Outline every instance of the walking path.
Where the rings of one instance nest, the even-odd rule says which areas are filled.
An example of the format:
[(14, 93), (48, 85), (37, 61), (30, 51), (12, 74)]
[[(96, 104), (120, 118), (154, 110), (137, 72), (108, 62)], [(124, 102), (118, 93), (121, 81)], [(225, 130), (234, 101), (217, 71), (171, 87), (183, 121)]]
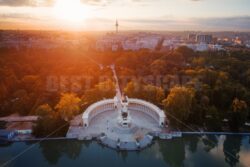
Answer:
[[(18, 139), (10, 139), (0, 138), (0, 140), (4, 141), (17, 142), (42, 141), (64, 140), (79, 140), (78, 135), (70, 137), (71, 136), (63, 137), (42, 138)], [(245, 136), (250, 136), (250, 133), (242, 133), (224, 132), (179, 132), (177, 133), (182, 133), (182, 135), (226, 135)], [(93, 137), (99, 139), (97, 140), (102, 140), (103, 144), (112, 148), (117, 149), (117, 140), (105, 137), (101, 138), (100, 135), (97, 135)], [(159, 133), (150, 133), (150, 135), (146, 135), (140, 142), (141, 147), (140, 148), (146, 147), (146, 146), (150, 145), (151, 142), (153, 138), (151, 138), (151, 136), (158, 137)], [(137, 147), (136, 142), (137, 141), (131, 142), (122, 142), (121, 140), (121, 149), (125, 150), (127, 149), (122, 146), (126, 145), (128, 146), (133, 145)], [(89, 140), (86, 135), (86, 138), (82, 138), (82, 140)], [(177, 132), (173, 132), (171, 133), (175, 133)]]
[(4, 117), (0, 117), (0, 121), (11, 122), (33, 122), (38, 120), (38, 116), (17, 116), (9, 115), (11, 116)]
[(115, 87), (116, 91), (116, 95), (119, 100), (122, 98), (121, 90), (120, 87), (118, 78), (115, 70), (115, 66), (113, 65), (110, 66), (110, 67), (113, 73), (114, 81), (115, 79), (115, 83), (116, 89)]
[(247, 133), (242, 132), (236, 133), (238, 132), (181, 132), (182, 134), (191, 135), (196, 135), (194, 134), (201, 135), (250, 135), (250, 133), (246, 132)]

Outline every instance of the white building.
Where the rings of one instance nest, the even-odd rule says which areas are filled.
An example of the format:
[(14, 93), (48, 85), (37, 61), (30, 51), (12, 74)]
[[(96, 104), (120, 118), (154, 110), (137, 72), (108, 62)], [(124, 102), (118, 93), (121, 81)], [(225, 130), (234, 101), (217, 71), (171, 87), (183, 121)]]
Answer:
[(139, 50), (140, 48), (136, 45), (137, 39), (128, 39), (123, 42), (122, 43), (122, 48), (125, 50), (131, 50), (136, 51), (134, 50)]
[(147, 36), (142, 38), (141, 38), (137, 40), (136, 45), (141, 49), (147, 49), (154, 50), (157, 46), (158, 45), (161, 38), (162, 37), (154, 36), (150, 37), (152, 36)]
[(175, 49), (182, 46), (185, 46), (195, 51), (209, 51), (207, 50), (217, 51), (224, 50), (222, 46), (223, 45), (217, 45), (216, 43), (216, 45), (201, 43), (197, 44), (185, 43), (175, 43), (170, 40), (165, 40), (162, 47), (168, 47), (170, 49)]
[(245, 46), (248, 48), (250, 48), (250, 40), (246, 40), (248, 41), (245, 41)]
[(196, 48), (195, 51), (207, 51), (209, 49), (209, 45), (204, 43), (199, 43), (201, 44), (196, 44)]
[(96, 41), (96, 50), (103, 51), (108, 50), (117, 51), (119, 48), (120, 43), (123, 41), (124, 41), (125, 37), (120, 35), (114, 35), (110, 34), (112, 35), (107, 35)]
[(54, 38), (35, 38), (31, 37), (27, 39), (22, 39), (24, 38), (18, 39), (13, 37), (11, 38), (7, 38), (1, 41), (0, 44), (0, 48), (14, 48), (18, 49), (22, 47), (29, 48), (33, 48), (48, 49), (52, 49), (60, 47), (74, 47), (79, 46), (82, 44), (86, 43), (86, 39), (72, 39)]
[(206, 34), (200, 34), (196, 36), (196, 42), (200, 43), (204, 43), (208, 44), (212, 42), (213, 38), (212, 35)]
[(158, 45), (161, 39), (161, 37), (157, 36), (144, 36), (140, 37), (136, 37), (131, 39), (128, 39), (122, 42), (122, 46), (124, 50), (134, 50), (132, 51), (143, 49), (147, 49), (152, 50), (156, 49), (156, 48)]
[(217, 45), (219, 44), (211, 45), (210, 43), (209, 48), (209, 49), (215, 51), (219, 51), (224, 50), (223, 46), (221, 45)]

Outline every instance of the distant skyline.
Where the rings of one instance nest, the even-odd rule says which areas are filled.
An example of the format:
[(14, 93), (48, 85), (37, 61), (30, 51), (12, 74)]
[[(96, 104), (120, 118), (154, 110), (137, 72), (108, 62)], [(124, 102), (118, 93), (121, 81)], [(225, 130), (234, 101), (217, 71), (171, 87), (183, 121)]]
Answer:
[(162, 30), (181, 31), (185, 30), (196, 31), (250, 31), (250, 0), (0, 0), (0, 29), (18, 29), (59, 30), (81, 30), (85, 31), (92, 30), (108, 31), (115, 30), (115, 20), (118, 19), (120, 26), (119, 28), (121, 31), (126, 30)]

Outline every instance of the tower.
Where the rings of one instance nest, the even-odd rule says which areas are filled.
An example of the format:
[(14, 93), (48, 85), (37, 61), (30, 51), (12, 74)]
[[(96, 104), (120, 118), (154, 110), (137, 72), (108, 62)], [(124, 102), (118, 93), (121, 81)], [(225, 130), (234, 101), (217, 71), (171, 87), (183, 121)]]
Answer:
[(119, 26), (118, 21), (117, 19), (115, 24), (116, 28), (116, 33), (118, 33), (118, 28)]

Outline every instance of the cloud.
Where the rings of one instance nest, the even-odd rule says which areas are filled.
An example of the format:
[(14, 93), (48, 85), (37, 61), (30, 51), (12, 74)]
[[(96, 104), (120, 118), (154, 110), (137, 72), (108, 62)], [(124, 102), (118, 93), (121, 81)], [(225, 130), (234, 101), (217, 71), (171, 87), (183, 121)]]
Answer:
[[(184, 31), (186, 30), (197, 31), (250, 31), (250, 16), (234, 17), (207, 18), (192, 18), (184, 20), (178, 20), (173, 17), (169, 17), (165, 16), (167, 17), (163, 17), (152, 19), (123, 19), (119, 20), (120, 25), (122, 30), (169, 30)], [(3, 23), (6, 28), (11, 27), (20, 27), (14, 23), (22, 23), (22, 26), (29, 25), (33, 24), (33, 27), (41, 26), (46, 27), (50, 22), (51, 24), (55, 21), (49, 17), (40, 17), (33, 15), (18, 14), (12, 13), (14, 14), (0, 14), (0, 21), (1, 23), (0, 28), (3, 28)], [(90, 18), (85, 21), (86, 30), (92, 29), (105, 30), (109, 30), (114, 28), (114, 20), (106, 18)]]
[[(55, 2), (57, 0), (0, 0), (0, 6), (10, 6), (14, 7), (25, 6), (39, 7), (40, 6), (52, 6)], [(81, 0), (82, 3), (92, 5), (104, 6), (109, 4), (115, 1), (116, 0)]]
[(21, 6), (32, 5), (33, 3), (29, 0), (0, 0), (0, 5), (5, 6)]
[(11, 6), (15, 7), (22, 6), (48, 6), (52, 5), (55, 1), (56, 0), (0, 0), (0, 6)]
[[(41, 6), (50, 6), (54, 4), (56, 0), (0, 0), (0, 6), (11, 6), (15, 7), (22, 6), (34, 6), (32, 7)], [(118, 0), (79, 0), (84, 4), (86, 4), (96, 6), (105, 6), (110, 4), (116, 1), (120, 1)], [(156, 2), (152, 0), (128, 0), (133, 3), (137, 3), (144, 4), (150, 2)]]
[(91, 5), (104, 6), (105, 6), (115, 1), (113, 0), (81, 0), (82, 3)]
[(201, 26), (211, 28), (225, 29), (238, 30), (236, 29), (246, 30), (250, 31), (250, 16), (243, 16), (239, 17), (226, 17), (210, 18), (200, 19), (202, 18), (193, 19), (195, 23), (200, 25)]
[(165, 30), (205, 30), (218, 31), (216, 30), (225, 31), (249, 31), (250, 29), (250, 16), (244, 16), (240, 17), (234, 17), (202, 18), (191, 18), (184, 20), (180, 20), (173, 18), (165, 17), (167, 18), (145, 19), (131, 19), (121, 20), (121, 25), (123, 21), (126, 26), (126, 24), (133, 25), (134, 27), (138, 27), (141, 28), (146, 27), (154, 29)]
[(47, 18), (46, 18), (39, 16), (39, 17), (35, 15), (25, 14), (16, 13), (12, 13), (10, 14), (0, 14), (0, 20), (6, 20), (4, 19), (10, 20), (14, 20), (16, 21), (20, 20), (27, 21), (45, 21), (49, 19)]

